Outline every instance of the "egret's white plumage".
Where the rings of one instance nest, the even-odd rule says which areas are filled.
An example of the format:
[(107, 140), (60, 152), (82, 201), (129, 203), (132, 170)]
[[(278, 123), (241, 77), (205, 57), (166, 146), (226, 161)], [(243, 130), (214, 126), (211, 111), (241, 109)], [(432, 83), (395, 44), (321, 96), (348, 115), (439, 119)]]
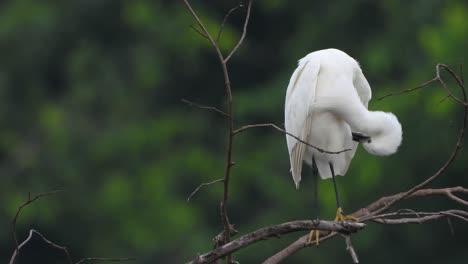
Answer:
[(346, 149), (352, 150), (336, 154), (323, 153), (302, 143), (293, 137), (286, 135), (290, 159), (292, 176), (298, 189), (300, 181), (303, 161), (311, 165), (313, 156), (320, 175), (323, 179), (332, 177), (329, 164), (332, 164), (336, 175), (344, 175), (355, 153), (358, 143), (352, 140), (352, 132), (357, 132), (369, 137), (369, 141), (363, 142), (364, 148), (370, 153), (376, 155), (390, 155), (396, 151), (402, 140), (402, 131), (401, 126), (394, 114), (377, 111), (367, 111), (368, 103), (371, 98), (371, 89), (358, 64), (355, 60), (342, 51), (334, 49), (327, 49), (314, 52), (299, 60), (298, 67), (292, 75), (287, 89), (285, 107), (285, 125), (286, 131), (296, 136), (305, 142), (328, 151), (340, 151)]

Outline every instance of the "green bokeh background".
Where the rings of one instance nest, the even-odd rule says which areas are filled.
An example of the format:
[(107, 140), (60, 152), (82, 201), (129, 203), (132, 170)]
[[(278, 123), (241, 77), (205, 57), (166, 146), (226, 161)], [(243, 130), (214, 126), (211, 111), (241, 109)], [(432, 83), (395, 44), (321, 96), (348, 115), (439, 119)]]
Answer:
[[(202, 189), (189, 204), (185, 198), (201, 183), (220, 178), (224, 172), (226, 130), (223, 116), (190, 107), (180, 101), (184, 99), (225, 108), (222, 73), (210, 44), (189, 27), (195, 23), (181, 1), (117, 0), (18, 0), (0, 2), (0, 254), (0, 263), (6, 263), (14, 250), (11, 222), (18, 207), (29, 195), (59, 189), (65, 190), (58, 195), (44, 198), (25, 208), (18, 222), (18, 237), (24, 240), (30, 227), (37, 229), (54, 242), (68, 247), (74, 260), (91, 256), (136, 257), (135, 263), (182, 263), (212, 248), (211, 238), (222, 230), (218, 209), (222, 193), (221, 184)], [(299, 1), (259, 0), (254, 3), (247, 39), (230, 63), (236, 125), (271, 122), (282, 126), (285, 89), (297, 61), (311, 51), (332, 47), (343, 50), (359, 61), (373, 89), (374, 98), (419, 84), (433, 78), (436, 63), (445, 63), (457, 69), (459, 64), (466, 62), (468, 46), (468, 3), (462, 0), (374, 1), (369, 0)], [(369, 108), (395, 112), (403, 125), (404, 140), (398, 154), (386, 158), (370, 156), (360, 147), (346, 176), (338, 179), (345, 211), (354, 211), (382, 196), (406, 190), (436, 171), (452, 151), (460, 124), (461, 108), (449, 100), (442, 102), (444, 91), (434, 85), (417, 92), (370, 103)], [(264, 226), (312, 217), (313, 180), (305, 175), (300, 191), (295, 190), (289, 171), (288, 157), (284, 135), (272, 129), (263, 128), (246, 132), (235, 138), (229, 210), (231, 221), (242, 234)], [(422, 225), (388, 226), (372, 224), (352, 238), (362, 263), (465, 263), (468, 258), (468, 224), (453, 219), (454, 236), (445, 220)], [(351, 263), (344, 241), (337, 238), (316, 248), (303, 250), (289, 259), (285, 263)], [(281, 238), (264, 241), (236, 253), (233, 257), (241, 263), (259, 263), (304, 234), (296, 233)], [(193, 1), (193, 5), (211, 32), (215, 34), (226, 12), (238, 1)], [(22, 253), (18, 263), (65, 263), (65, 257), (36, 238)], [(435, 181), (431, 187), (468, 186), (466, 171), (467, 151), (463, 151), (445, 176)], [(225, 28), (220, 44), (225, 53), (234, 46), (241, 33), (245, 9), (235, 11)], [(402, 203), (400, 207), (438, 210), (459, 207), (442, 196)], [(331, 181), (320, 181), (320, 205), (323, 218), (333, 219), (335, 204)]]

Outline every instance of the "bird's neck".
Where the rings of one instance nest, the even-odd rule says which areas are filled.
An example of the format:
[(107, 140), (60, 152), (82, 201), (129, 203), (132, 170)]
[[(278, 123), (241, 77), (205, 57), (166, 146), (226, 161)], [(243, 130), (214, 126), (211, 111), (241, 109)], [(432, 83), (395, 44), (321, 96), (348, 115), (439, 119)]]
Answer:
[(370, 111), (364, 106), (360, 100), (356, 98), (336, 97), (331, 97), (329, 98), (320, 98), (319, 102), (317, 106), (319, 110), (330, 112), (334, 114), (346, 122), (351, 128), (353, 132), (358, 132), (371, 137), (382, 133), (384, 125), (382, 121), (382, 116), (383, 112), (377, 111)]

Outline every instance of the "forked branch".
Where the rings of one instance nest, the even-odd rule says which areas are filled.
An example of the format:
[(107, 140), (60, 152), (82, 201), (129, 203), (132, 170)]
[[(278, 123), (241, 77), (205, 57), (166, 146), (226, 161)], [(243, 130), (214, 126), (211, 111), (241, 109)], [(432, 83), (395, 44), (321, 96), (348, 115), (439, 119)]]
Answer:
[[(230, 242), (232, 226), (229, 221), (228, 212), (229, 185), (232, 165), (233, 165), (232, 156), (234, 132), (233, 102), (230, 78), (227, 64), (231, 58), (242, 44), (246, 36), (252, 5), (252, 0), (249, 0), (243, 27), (242, 34), (237, 43), (225, 58), (218, 44), (218, 40), (225, 23), (232, 10), (225, 16), (225, 20), (221, 26), (216, 41), (211, 35), (190, 4), (188, 0), (183, 0), (186, 6), (202, 30), (203, 35), (207, 37), (216, 53), (223, 72), (226, 95), (226, 100), (227, 110), (225, 111), (227, 119), (227, 140), (226, 157), (225, 172), (223, 180), (223, 197), (220, 206), (220, 213), (224, 228), (224, 237), (223, 242), (224, 244)], [(231, 264), (231, 257), (228, 253), (226, 260), (227, 263)]]
[[(31, 198), (31, 193), (28, 193), (28, 200), (19, 206), (14, 218), (13, 223), (13, 235), (16, 243), (16, 247), (10, 259), (9, 264), (14, 264), (17, 258), (20, 254), (22, 248), (29, 243), (34, 235), (39, 236), (45, 243), (54, 248), (64, 252), (67, 258), (68, 264), (73, 264), (73, 262), (68, 250), (67, 247), (57, 244), (48, 239), (42, 234), (34, 229), (30, 229), (28, 237), (24, 241), (19, 244), (18, 243), (16, 232), (16, 224), (20, 214), (21, 210), (26, 206), (32, 203), (42, 197), (53, 195), (63, 190), (56, 190), (50, 192), (39, 194)], [(136, 260), (133, 258), (113, 258), (91, 257), (87, 257), (89, 258), (84, 258), (74, 264), (81, 264), (90, 261), (101, 261), (112, 262), (123, 261)]]

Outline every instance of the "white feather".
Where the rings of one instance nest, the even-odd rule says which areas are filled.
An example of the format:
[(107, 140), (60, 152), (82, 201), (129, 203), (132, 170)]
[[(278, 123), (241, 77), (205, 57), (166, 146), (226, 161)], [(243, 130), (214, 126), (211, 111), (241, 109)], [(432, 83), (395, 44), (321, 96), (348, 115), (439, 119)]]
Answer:
[(314, 157), (321, 179), (331, 178), (329, 163), (333, 164), (336, 175), (345, 175), (357, 147), (357, 143), (352, 140), (352, 132), (359, 132), (372, 138), (370, 143), (364, 143), (365, 149), (370, 153), (376, 155), (389, 155), (396, 151), (401, 142), (402, 136), (401, 126), (396, 117), (390, 113), (367, 111), (368, 102), (371, 98), (371, 89), (357, 62), (345, 53), (335, 49), (328, 49), (311, 53), (299, 61), (298, 67), (293, 74), (287, 89), (285, 107), (285, 125), (286, 131), (315, 146), (329, 151), (352, 150), (338, 154), (322, 153), (304, 144), (290, 136), (286, 136), (290, 159), (292, 176), (297, 188), (301, 180), (302, 164), (303, 160), (310, 165)]

